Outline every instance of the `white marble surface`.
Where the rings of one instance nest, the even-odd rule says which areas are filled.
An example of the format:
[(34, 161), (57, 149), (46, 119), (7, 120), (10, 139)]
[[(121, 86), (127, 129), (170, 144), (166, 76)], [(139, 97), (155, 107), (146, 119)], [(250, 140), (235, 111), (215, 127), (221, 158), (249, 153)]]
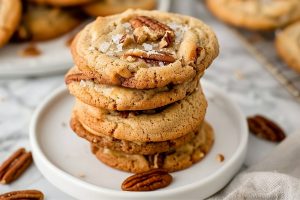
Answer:
[[(241, 107), (245, 115), (249, 115), (259, 113), (268, 116), (281, 124), (289, 135), (296, 131), (300, 131), (300, 125), (299, 121), (300, 113), (300, 106), (286, 90), (263, 68), (259, 62), (255, 60), (242, 44), (227, 27), (213, 19), (201, 5), (200, 1), (190, 0), (180, 1), (182, 0), (173, 1), (171, 11), (194, 16), (202, 19), (212, 26), (217, 34), (221, 46), (220, 53), (218, 58), (207, 72), (205, 78), (226, 91), (230, 97), (236, 101)], [(29, 148), (28, 135), (28, 128), (31, 116), (34, 110), (41, 100), (57, 87), (63, 84), (63, 75), (37, 78), (0, 80), (0, 162), (6, 158), (9, 154), (19, 147), (23, 146)], [(0, 186), (0, 193), (12, 190), (35, 188), (43, 191), (49, 200), (71, 200), (72, 198), (60, 191), (52, 185), (42, 176), (34, 165), (18, 180), (9, 186)], [(275, 147), (275, 145), (250, 136), (248, 156), (245, 165), (250, 165), (256, 162), (267, 153)]]

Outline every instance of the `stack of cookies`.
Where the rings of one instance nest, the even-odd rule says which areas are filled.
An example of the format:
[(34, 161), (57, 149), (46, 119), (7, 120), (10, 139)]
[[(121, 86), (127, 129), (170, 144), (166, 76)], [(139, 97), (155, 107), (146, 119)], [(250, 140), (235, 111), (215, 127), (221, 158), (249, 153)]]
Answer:
[(213, 145), (214, 137), (212, 127), (204, 121), (207, 105), (199, 80), (206, 69), (218, 55), (218, 43), (214, 33), (209, 27), (199, 20), (190, 17), (156, 11), (129, 10), (121, 14), (99, 18), (84, 28), (75, 38), (71, 47), (75, 65), (66, 75), (65, 80), (71, 94), (75, 96), (76, 100), (71, 119), (71, 127), (76, 134), (91, 143), (92, 151), (99, 160), (114, 168), (135, 173), (147, 171), (154, 168), (163, 168), (171, 172), (186, 168), (199, 161), (206, 155)]

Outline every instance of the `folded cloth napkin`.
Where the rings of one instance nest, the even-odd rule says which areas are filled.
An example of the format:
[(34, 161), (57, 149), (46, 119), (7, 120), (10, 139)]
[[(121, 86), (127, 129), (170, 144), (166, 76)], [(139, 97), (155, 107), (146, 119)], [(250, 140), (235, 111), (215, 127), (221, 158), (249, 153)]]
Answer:
[(221, 191), (212, 197), (208, 198), (211, 200), (235, 200), (239, 199), (252, 200), (300, 200), (300, 133), (290, 135), (282, 142), (265, 158), (257, 164), (246, 169), (239, 174)]

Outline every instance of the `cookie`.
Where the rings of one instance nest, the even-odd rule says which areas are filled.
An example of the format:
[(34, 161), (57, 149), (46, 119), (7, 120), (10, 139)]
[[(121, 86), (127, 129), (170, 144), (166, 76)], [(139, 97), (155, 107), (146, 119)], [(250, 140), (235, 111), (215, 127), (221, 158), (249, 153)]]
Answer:
[(73, 116), (70, 122), (70, 125), (72, 129), (78, 136), (83, 138), (90, 142), (94, 145), (101, 148), (108, 148), (117, 151), (121, 151), (128, 154), (139, 154), (148, 155), (153, 154), (170, 151), (183, 145), (192, 140), (195, 136), (196, 132), (190, 133), (175, 139), (159, 142), (134, 142), (126, 140), (121, 140), (111, 137), (103, 135), (104, 136), (99, 136), (95, 135), (84, 129), (80, 122)]
[(58, 7), (65, 6), (73, 6), (85, 4), (94, 2), (95, 1), (97, 0), (30, 0), (28, 1), (33, 2), (39, 4), (45, 5), (60, 6)]
[(300, 19), (300, 4), (299, 0), (234, 0), (206, 0), (207, 5), (211, 12), (221, 20), (235, 26), (253, 30), (270, 30), (287, 25), (288, 24), (299, 19)]
[(105, 85), (97, 83), (93, 80), (86, 76), (75, 67), (66, 74), (65, 81), (71, 94), (83, 102), (92, 106), (112, 110), (146, 110), (164, 106), (166, 105), (182, 99), (187, 95), (193, 92), (197, 88), (200, 76), (196, 76), (194, 79), (186, 81), (182, 84), (171, 86), (171, 85), (160, 88), (157, 88), (145, 90), (140, 90), (116, 86)]
[(19, 24), (21, 17), (22, 9), (22, 5), (20, 0), (0, 0), (0, 47), (4, 46), (10, 39)]
[(157, 11), (132, 10), (128, 10), (122, 14), (105, 17), (98, 17), (95, 21), (88, 25), (77, 35), (72, 44), (71, 48), (75, 64), (76, 64), (82, 73), (97, 80), (98, 83), (112, 85), (119, 85), (126, 87), (140, 89), (149, 89), (163, 87), (171, 84), (174, 85), (181, 84), (204, 72), (218, 54), (218, 43), (214, 32), (200, 20), (190, 17)]
[(40, 41), (52, 39), (60, 36), (72, 30), (80, 24), (83, 20), (83, 16), (77, 11), (73, 9), (69, 9), (57, 8), (47, 6), (27, 4), (26, 10), (24, 12), (21, 23), (14, 36), (14, 41)]
[(167, 106), (151, 110), (137, 111), (112, 111), (93, 107), (83, 103), (79, 100), (76, 101), (73, 111), (74, 116), (78, 119), (85, 129), (95, 135), (105, 135), (119, 139), (132, 141), (145, 142), (157, 142), (175, 139), (196, 130), (204, 120), (207, 104), (205, 97), (201, 90), (196, 90), (195, 92), (183, 99)]
[(275, 44), (278, 54), (287, 64), (290, 67), (299, 73), (300, 73), (300, 22), (297, 22), (287, 27), (282, 31), (278, 32), (278, 34), (276, 34)]
[(109, 166), (117, 169), (134, 173), (138, 173), (147, 171), (154, 168), (162, 168), (168, 170), (169, 172), (173, 172), (188, 168), (189, 167), (203, 159), (209, 152), (213, 145), (214, 139), (214, 135), (212, 127), (208, 123), (204, 123), (202, 127), (198, 129), (198, 133), (195, 138), (188, 143), (178, 148), (173, 151), (168, 152), (149, 155), (133, 154), (135, 155), (126, 154), (122, 152), (115, 151), (107, 148), (99, 148), (92, 145), (92, 151), (98, 159)]
[(101, 0), (94, 3), (89, 4), (83, 7), (83, 9), (88, 15), (93, 16), (105, 16), (120, 13), (130, 8), (136, 9), (138, 8), (148, 10), (154, 9), (156, 6), (156, 0), (138, 0), (140, 1), (132, 0), (121, 0), (123, 1), (117, 0)]

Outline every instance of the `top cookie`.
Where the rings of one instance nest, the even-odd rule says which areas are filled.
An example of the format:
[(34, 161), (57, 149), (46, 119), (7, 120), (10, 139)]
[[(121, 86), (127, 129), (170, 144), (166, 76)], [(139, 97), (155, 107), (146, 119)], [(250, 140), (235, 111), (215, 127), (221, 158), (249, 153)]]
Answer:
[(236, 26), (254, 30), (269, 30), (278, 28), (283, 26), (296, 20), (300, 19), (300, 4), (299, 0), (206, 0), (207, 4), (212, 13), (222, 20), (228, 23)]
[(169, 84), (180, 84), (203, 72), (211, 63), (218, 54), (218, 43), (215, 35), (211, 29), (201, 21), (194, 18), (180, 15), (167, 13), (156, 11), (129, 10), (121, 14), (105, 17), (98, 17), (97, 20), (87, 26), (78, 34), (73, 43), (71, 48), (75, 63), (82, 72), (88, 76), (96, 78), (99, 83), (113, 85), (121, 85), (125, 87), (140, 89), (147, 89), (163, 87)]
[(21, 2), (20, 0), (0, 0), (0, 47), (7, 43), (13, 34), (17, 27), (21, 18), (22, 7)]

